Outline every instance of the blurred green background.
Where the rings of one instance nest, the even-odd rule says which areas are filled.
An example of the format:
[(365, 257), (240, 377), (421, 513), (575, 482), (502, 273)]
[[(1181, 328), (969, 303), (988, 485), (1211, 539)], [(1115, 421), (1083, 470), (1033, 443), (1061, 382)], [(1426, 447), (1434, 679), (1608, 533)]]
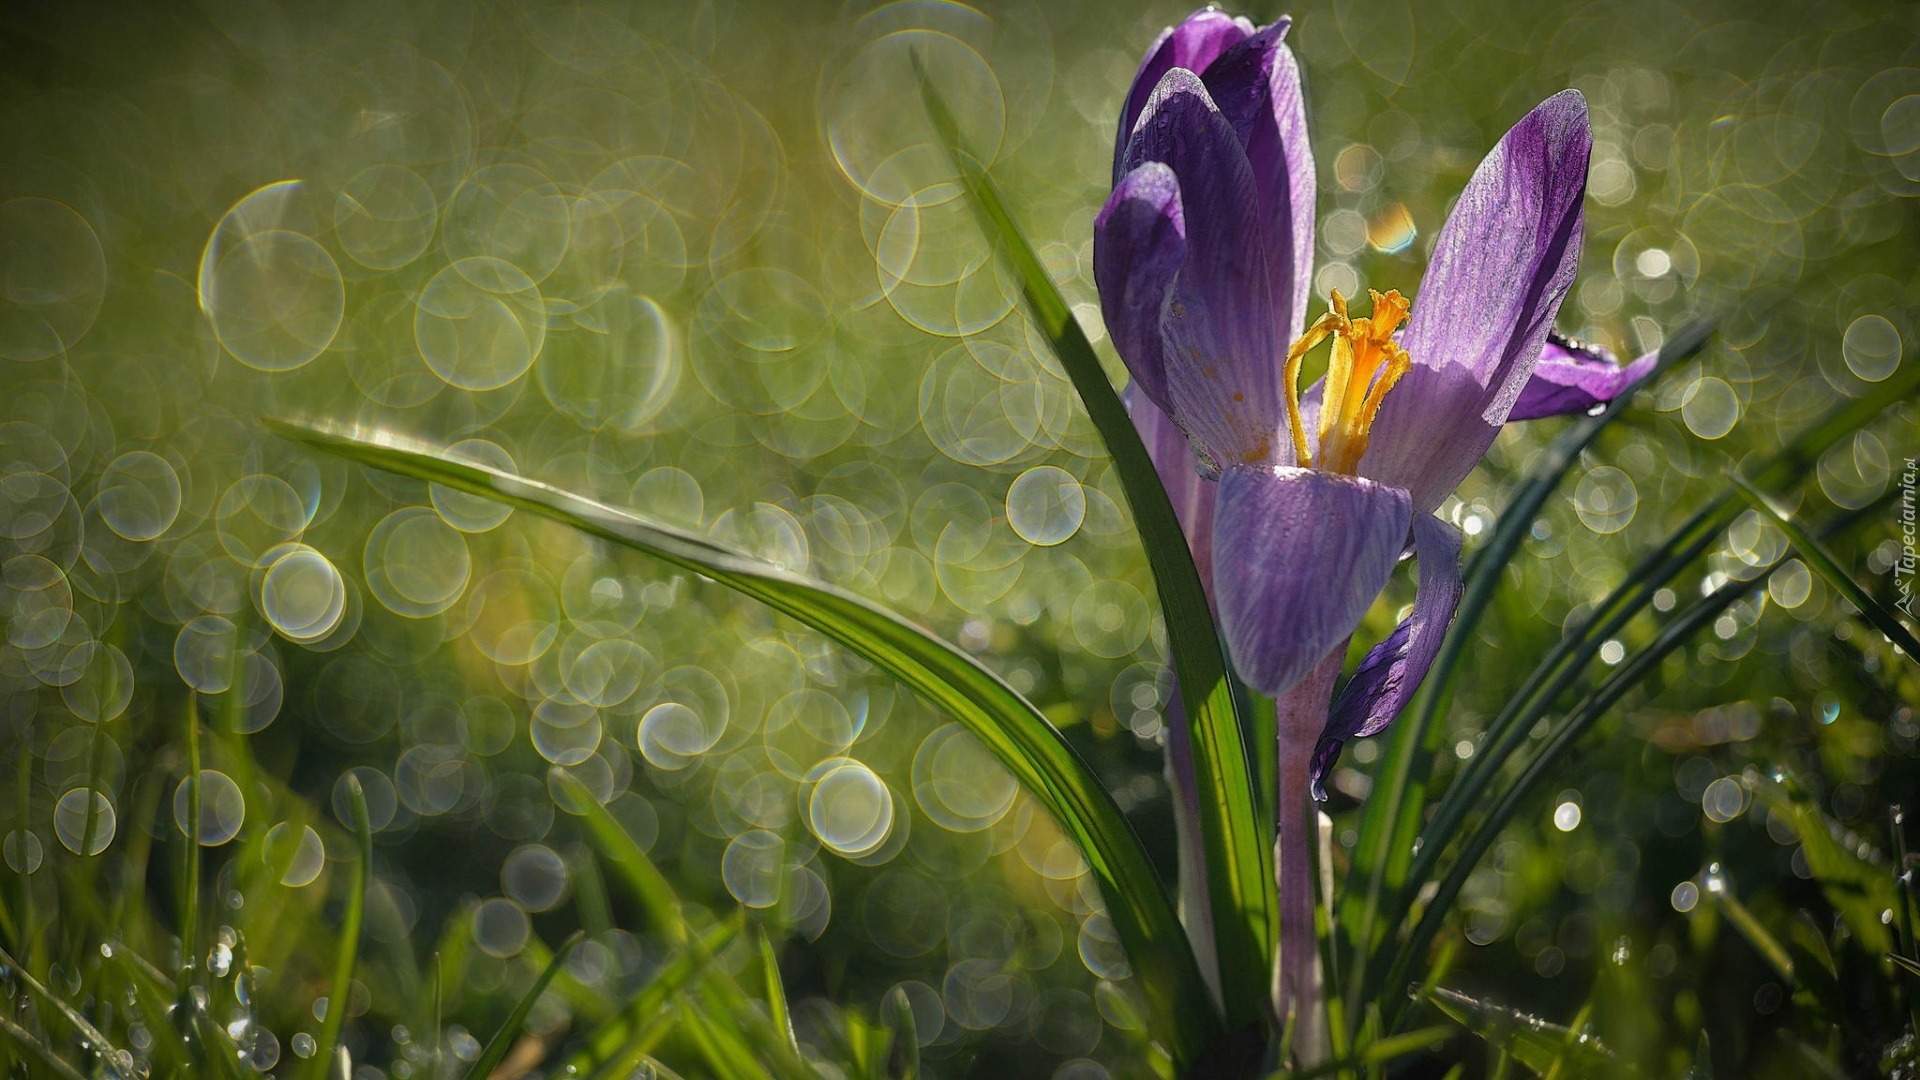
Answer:
[[(378, 832), (369, 935), (347, 1040), (363, 1069), (422, 1076), (423, 987), (441, 950), (454, 1051), (471, 1055), (567, 931), (591, 930), (531, 1023), (551, 1037), (629, 994), (672, 957), (609, 892), (550, 772), (583, 780), (695, 903), (774, 927), (804, 1042), (905, 986), (932, 1075), (1138, 1076), (1136, 991), (1078, 854), (961, 729), (807, 630), (695, 579), (488, 503), (319, 457), (262, 431), (262, 414), (401, 433), (691, 527), (876, 599), (975, 651), (1070, 733), (1173, 874), (1172, 833), (1158, 750), (1165, 690), (1163, 632), (1121, 494), (1077, 401), (962, 202), (924, 196), (940, 177), (907, 59), (917, 48), (1098, 345), (1090, 223), (1107, 190), (1118, 102), (1146, 45), (1186, 7), (1135, 3), (925, 3), (13, 5), (0, 19), (0, 802), (8, 948), (77, 991), (111, 938), (166, 969), (197, 962), (214, 1015), (263, 1069), (312, 1053), (349, 853), (344, 777), (359, 776)], [(1650, 391), (1581, 461), (1504, 583), (1449, 716), (1458, 760), (1538, 656), (1743, 459), (1893, 374), (1913, 347), (1920, 216), (1920, 10), (1906, 4), (1379, 2), (1294, 7), (1320, 181), (1317, 292), (1417, 287), (1427, 245), (1481, 154), (1535, 102), (1568, 85), (1587, 94), (1595, 132), (1584, 265), (1561, 329), (1636, 356), (1698, 316), (1720, 320), (1719, 338)], [(1769, 777), (1784, 775), (1868, 866), (1889, 867), (1888, 805), (1915, 799), (1916, 671), (1795, 561), (1626, 699), (1468, 882), (1449, 983), (1566, 1023), (1590, 1000), (1597, 1034), (1659, 1075), (1689, 1060), (1705, 1028), (1726, 1075), (1766, 1075), (1780, 1025), (1817, 1044), (1831, 1032), (1705, 896), (1717, 884), (1783, 935), (1800, 907), (1832, 917)], [(1812, 517), (1871, 504), (1920, 449), (1912, 404), (1839, 442), (1791, 496)], [(1560, 421), (1510, 432), (1442, 513), (1479, 537)], [(1685, 582), (1710, 588), (1779, 558), (1785, 538), (1747, 513)], [(1884, 508), (1835, 546), (1871, 593), (1895, 599), (1898, 515)], [(160, 869), (192, 835), (207, 847), (203, 955), (180, 957), (180, 903)], [(1845, 1060), (1872, 1063), (1900, 1029), (1887, 992), (1860, 992)], [(1337, 841), (1348, 848), (1377, 747), (1357, 744), (1332, 782)], [(198, 820), (180, 794), (191, 697), (208, 727)], [(1384, 636), (1412, 592), (1401, 579), (1360, 636)], [(1436, 1052), (1479, 1071), (1482, 1050), (1457, 1042)], [(1603, 663), (1652, 635), (1636, 621)]]

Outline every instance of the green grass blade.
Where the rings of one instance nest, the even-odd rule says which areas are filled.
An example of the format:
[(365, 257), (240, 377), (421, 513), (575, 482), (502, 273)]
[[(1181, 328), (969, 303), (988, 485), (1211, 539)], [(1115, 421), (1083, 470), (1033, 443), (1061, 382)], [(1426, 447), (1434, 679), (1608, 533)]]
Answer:
[(486, 1045), (480, 1056), (466, 1074), (468, 1080), (486, 1080), (504, 1058), (538, 999), (560, 970), (567, 957), (585, 937), (584, 930), (576, 930), (560, 945), (533, 984), (517, 1003), (507, 1019)]
[(1436, 1025), (1368, 1043), (1359, 1053), (1286, 1074), (1286, 1080), (1318, 1080), (1325, 1077), (1352, 1075), (1358, 1070), (1389, 1064), (1402, 1056), (1425, 1050), (1454, 1037), (1459, 1029), (1452, 1025)]
[(891, 1035), (885, 1075), (891, 1080), (918, 1080), (920, 1067), (919, 1044), (916, 1019), (910, 1001), (904, 990), (896, 986), (889, 993), (882, 1006), (882, 1022)]
[(46, 1065), (50, 1074), (68, 1080), (85, 1080), (84, 1075), (34, 1037), (31, 1032), (13, 1021), (4, 1011), (0, 1011), (0, 1034), (12, 1045), (28, 1049)]
[(1610, 1076), (1633, 1075), (1632, 1071), (1596, 1040), (1582, 1037), (1577, 1029), (1551, 1023), (1511, 1008), (1441, 987), (1432, 987), (1421, 995), (1447, 1016), (1538, 1074), (1545, 1074), (1570, 1061), (1574, 1076)]
[(771, 1019), (776, 1031), (796, 1057), (800, 1054), (777, 957), (770, 939), (763, 927), (757, 936), (758, 951), (763, 973), (765, 994)]
[(809, 580), (670, 527), (525, 478), (441, 456), (421, 447), (270, 420), (276, 431), (348, 459), (487, 498), (558, 522), (715, 580), (809, 626), (891, 674), (967, 727), (1053, 815), (1086, 857), (1144, 990), (1155, 998), (1154, 1031), (1181, 1061), (1196, 1053), (1215, 1029), (1207, 992), (1172, 907), (1136, 834), (1092, 771), (1056, 728), (1007, 684), (971, 657), (850, 592)]
[(1793, 547), (1809, 565), (1855, 608), (1866, 621), (1883, 634), (1912, 661), (1920, 662), (1920, 644), (1894, 614), (1872, 597), (1840, 565), (1836, 557), (1821, 543), (1806, 533), (1792, 517), (1778, 508), (1761, 492), (1736, 472), (1728, 474), (1740, 495), (1764, 517), (1768, 519), (1785, 534)]
[(580, 816), (591, 841), (602, 853), (634, 895), (657, 930), (669, 943), (679, 945), (689, 940), (690, 930), (678, 897), (669, 881), (626, 830), (596, 799), (584, 783), (569, 773), (558, 770), (551, 775), (571, 801), (565, 809)]
[(325, 1015), (310, 1069), (310, 1075), (324, 1076), (334, 1058), (334, 1053), (349, 1007), (352, 976), (356, 966), (372, 859), (372, 835), (365, 794), (357, 776), (349, 772), (346, 785), (358, 855), (353, 862)]
[(1259, 815), (1251, 761), (1274, 752), (1273, 746), (1247, 747), (1218, 634), (1183, 531), (1146, 449), (1083, 331), (988, 175), (960, 144), (958, 124), (923, 71), (922, 96), (982, 226), (1018, 275), (1033, 316), (1053, 348), (1110, 455), (1138, 529), (1166, 621), (1170, 650), (1188, 711), (1211, 910), (1228, 1029), (1258, 1020), (1259, 1004), (1268, 992), (1276, 910), (1271, 834)]
[(689, 993), (692, 986), (706, 975), (715, 954), (730, 945), (741, 929), (741, 920), (737, 918), (714, 925), (696, 938), (691, 947), (675, 951), (672, 959), (613, 1016), (587, 1036), (585, 1048), (569, 1062), (565, 1075), (601, 1076), (606, 1075), (625, 1077), (642, 1064), (653, 1041), (674, 1015), (673, 1004)]
[[(1630, 406), (1631, 393), (1615, 399), (1596, 415), (1580, 419), (1553, 441), (1503, 513), (1489, 541), (1469, 559), (1461, 605), (1425, 684), (1405, 716), (1394, 726), (1366, 804), (1338, 920), (1352, 965), (1344, 983), (1356, 1001), (1370, 1000), (1370, 961), (1381, 939), (1403, 914), (1391, 899), (1408, 884), (1432, 763), (1447, 732), (1439, 721), (1451, 698), (1451, 685), (1505, 569), (1547, 501), (1563, 482), (1580, 455)], [(1682, 329), (1665, 343), (1644, 387), (1704, 346), (1715, 326), (1703, 320)], [(1359, 1023), (1360, 1009), (1350, 1010), (1351, 1023)]]
[[(1525, 486), (1490, 544), (1470, 564), (1462, 610), (1428, 684), (1415, 704), (1414, 725), (1424, 732), (1424, 741), (1416, 745), (1397, 728), (1387, 754), (1389, 785), (1403, 773), (1416, 781), (1400, 792), (1406, 807), (1396, 816), (1387, 878), (1401, 877), (1398, 888), (1388, 887), (1376, 935), (1400, 923), (1469, 815), (1485, 804), (1486, 792), (1509, 757), (1520, 747), (1545, 706), (1572, 685), (1608, 638), (1649, 602), (1657, 590), (1698, 557), (1740, 512), (1731, 490), (1723, 491), (1666, 538), (1584, 622), (1560, 640), (1488, 727), (1488, 738), (1437, 805), (1430, 824), (1420, 829), (1417, 795), (1424, 797), (1426, 774), (1446, 732), (1436, 721), (1449, 694), (1448, 683), (1519, 537), (1544, 502), (1545, 476), (1538, 476)], [(1814, 422), (1750, 472), (1759, 484), (1776, 487), (1803, 475), (1828, 447), (1920, 389), (1920, 368), (1906, 369), (1864, 397), (1848, 401)], [(1413, 855), (1415, 832), (1423, 839), (1418, 856)], [(1364, 989), (1369, 997), (1381, 986), (1368, 982)]]
[(1796, 988), (1800, 985), (1792, 959), (1787, 949), (1733, 893), (1731, 887), (1724, 882), (1710, 881), (1705, 892), (1715, 905), (1735, 928), (1789, 986)]
[(76, 1008), (54, 993), (2, 948), (0, 948), (0, 966), (9, 970), (10, 974), (17, 977), (35, 994), (52, 1006), (75, 1030), (91, 1052), (106, 1060), (113, 1060), (117, 1050), (107, 1037)]
[(1803, 790), (1791, 775), (1782, 770), (1779, 780), (1767, 779), (1755, 786), (1756, 798), (1768, 808), (1774, 819), (1787, 825), (1798, 840), (1812, 878), (1863, 949), (1876, 953), (1890, 950), (1895, 945), (1891, 928), (1881, 921), (1881, 913), (1896, 907), (1897, 895), (1894, 877), (1902, 867), (1876, 863), (1836, 837), (1840, 829)]
[(431, 992), (431, 1012), (433, 1039), (430, 1076), (435, 1080), (439, 1080), (443, 1072), (444, 1051), (443, 989), (444, 975), (442, 955), (437, 949), (432, 956), (434, 979)]
[[(200, 907), (201, 846), (195, 832), (183, 832), (183, 881), (184, 889), (181, 933), (185, 963), (190, 966), (197, 963), (200, 956), (199, 928), (202, 922)], [(198, 694), (194, 693), (187, 696), (186, 712), (188, 761), (186, 780), (188, 794), (187, 821), (196, 833), (202, 812), (200, 780), (201, 765)]]
[[(1728, 582), (1686, 609), (1666, 626), (1647, 647), (1631, 657), (1572, 708), (1550, 738), (1517, 779), (1506, 785), (1494, 806), (1465, 841), (1458, 856), (1407, 941), (1396, 949), (1385, 987), (1404, 985), (1411, 967), (1429, 946), (1468, 876), (1524, 802), (1559, 763), (1560, 759), (1612, 706), (1672, 652), (1713, 621), (1732, 604), (1766, 582), (1786, 560), (1777, 560), (1751, 578)], [(1838, 518), (1822, 529), (1825, 536), (1842, 532), (1886, 500), (1882, 500)], [(1390, 994), (1385, 999), (1390, 1022), (1399, 1016), (1403, 1005)]]
[[(582, 782), (561, 770), (552, 775), (570, 801), (565, 808), (583, 818), (590, 840), (619, 873), (664, 938), (680, 949), (696, 953), (703, 964), (708, 960), (700, 936), (696, 935), (671, 884), (629, 834), (594, 798)], [(714, 970), (704, 980), (705, 989), (718, 998), (726, 1012), (708, 1016), (710, 1034), (730, 1043), (754, 1043), (754, 1050), (764, 1062), (786, 1076), (805, 1075), (805, 1067), (789, 1025), (778, 1025), (756, 1012), (752, 1000), (725, 971)], [(737, 1017), (749, 1030), (742, 1030), (733, 1022)], [(784, 993), (779, 1007), (784, 1010)], [(731, 1056), (734, 1050), (723, 1048)]]

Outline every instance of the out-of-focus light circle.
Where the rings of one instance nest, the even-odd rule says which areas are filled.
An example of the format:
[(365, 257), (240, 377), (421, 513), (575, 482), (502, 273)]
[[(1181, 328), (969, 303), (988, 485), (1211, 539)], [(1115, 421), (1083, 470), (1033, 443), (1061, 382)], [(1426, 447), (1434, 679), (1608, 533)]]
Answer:
[(1619, 532), (1633, 521), (1638, 505), (1638, 490), (1632, 478), (1621, 469), (1611, 466), (1599, 466), (1587, 472), (1578, 483), (1574, 495), (1574, 507), (1583, 524), (1595, 533), (1608, 534)]
[(1699, 379), (1688, 392), (1682, 410), (1683, 418), (1690, 431), (1700, 439), (1713, 440), (1723, 437), (1733, 429), (1741, 414), (1740, 402), (1732, 386), (1724, 380), (1713, 376), (1707, 376)]
[(176, 636), (173, 657), (176, 670), (188, 685), (202, 693), (211, 694), (224, 692), (231, 684), (234, 672), (237, 631), (232, 622), (218, 615), (202, 615), (186, 623)]
[(1038, 466), (1022, 473), (1009, 487), (1006, 502), (1009, 524), (1022, 539), (1037, 546), (1050, 546), (1064, 542), (1078, 531), (1086, 516), (1086, 499), (1084, 490), (1072, 474), (1055, 466)]
[(886, 841), (893, 827), (894, 803), (888, 786), (865, 764), (848, 759), (838, 759), (817, 777), (807, 803), (807, 825), (821, 843), (842, 856), (859, 856), (872, 852)]
[(713, 745), (719, 734), (693, 709), (677, 701), (668, 701), (654, 706), (643, 715), (638, 727), (638, 747), (643, 757), (656, 768), (674, 771), (684, 768)]
[(346, 586), (339, 572), (323, 554), (307, 545), (295, 544), (269, 566), (261, 582), (259, 602), (262, 615), (277, 632), (294, 642), (311, 642), (326, 637), (339, 625), (347, 603)]
[(163, 535), (179, 515), (182, 501), (182, 488), (177, 472), (166, 459), (147, 451), (132, 451), (120, 456), (103, 471), (98, 486), (98, 509), (102, 519), (119, 536), (131, 541), (151, 541)]
[(915, 755), (912, 770), (914, 796), (924, 813), (941, 826), (956, 832), (974, 832), (994, 825), (1011, 809), (1019, 788), (1015, 780), (973, 736), (957, 725), (946, 725), (927, 736)]
[(9, 869), (18, 874), (25, 875), (35, 873), (43, 863), (44, 853), (42, 842), (37, 834), (29, 830), (16, 829), (8, 832), (0, 843), (0, 853)]
[(90, 642), (76, 649), (68, 661), (78, 669), (78, 677), (62, 686), (61, 697), (70, 710), (81, 719), (96, 723), (117, 719), (130, 704), (134, 686), (134, 674), (131, 663), (119, 647), (107, 642)]
[(1556, 829), (1562, 832), (1571, 832), (1578, 827), (1582, 819), (1582, 810), (1578, 803), (1571, 801), (1564, 801), (1556, 806), (1553, 815), (1553, 823)]
[(42, 360), (62, 354), (83, 338), (99, 313), (107, 285), (107, 266), (100, 240), (87, 219), (65, 204), (49, 199), (28, 197), (0, 201), (0, 236), (7, 240), (0, 248), (0, 358), (22, 362)]
[(535, 748), (547, 761), (559, 766), (572, 766), (582, 764), (598, 750), (603, 734), (603, 727), (599, 710), (590, 706), (566, 704), (549, 700), (537, 706), (530, 724), (530, 736)]
[(288, 371), (310, 362), (329, 346), (340, 329), (345, 309), (345, 287), (337, 264), (321, 245), (299, 232), (272, 228), (249, 235), (219, 255), (211, 276), (202, 287), (216, 337), (229, 354), (247, 366), (270, 372)]
[(508, 958), (519, 954), (526, 945), (531, 929), (527, 912), (511, 899), (496, 897), (481, 902), (473, 911), (472, 924), (475, 944), (483, 953), (498, 958)]
[(192, 779), (183, 779), (176, 787), (173, 800), (173, 818), (182, 834), (194, 839), (203, 846), (218, 846), (229, 842), (239, 833), (246, 816), (245, 800), (236, 782), (224, 773), (213, 769), (202, 769), (199, 774), (199, 811), (197, 822), (193, 815), (191, 800)]
[(546, 335), (545, 304), (531, 279), (518, 267), (494, 257), (476, 257), (445, 267), (424, 287), (418, 300), (414, 324), (416, 345), (429, 368), (449, 385), (462, 390), (483, 391), (506, 386), (525, 374), (542, 351)]
[(1901, 335), (1892, 322), (1879, 315), (1869, 314), (1854, 319), (1846, 329), (1842, 342), (1843, 357), (1850, 371), (1865, 382), (1880, 382), (1891, 376), (1899, 365), (1902, 353)]
[(363, 170), (342, 185), (335, 202), (335, 232), (345, 253), (368, 269), (390, 271), (410, 264), (425, 251), (435, 228), (437, 204), (431, 187), (418, 174), (399, 164), (379, 164)]
[(1717, 823), (1725, 823), (1737, 817), (1745, 810), (1747, 803), (1747, 791), (1738, 778), (1729, 776), (1716, 779), (1703, 792), (1701, 800), (1703, 812), (1708, 819)]
[(501, 873), (503, 892), (530, 912), (546, 911), (558, 905), (568, 895), (569, 873), (566, 864), (553, 849), (543, 844), (527, 844), (515, 849), (504, 862)]
[(53, 813), (53, 821), (55, 832), (62, 845), (75, 854), (90, 856), (99, 854), (109, 846), (117, 831), (117, 817), (113, 803), (105, 793), (83, 787), (76, 787), (63, 793), (56, 802)]
[(364, 551), (364, 566), (368, 588), (382, 605), (399, 615), (422, 619), (445, 611), (457, 601), (466, 588), (471, 571), (471, 561), (465, 537), (433, 511), (423, 507), (408, 507), (392, 512), (370, 531)]
[(282, 822), (273, 826), (267, 833), (261, 853), (266, 866), (276, 873), (279, 884), (290, 887), (303, 887), (317, 880), (324, 867), (325, 851), (320, 835), (309, 825), (296, 825), (291, 822)]
[(743, 905), (752, 908), (768, 908), (778, 902), (786, 867), (784, 841), (776, 834), (755, 828), (731, 839), (723, 854), (721, 867), (723, 880), (730, 893)]

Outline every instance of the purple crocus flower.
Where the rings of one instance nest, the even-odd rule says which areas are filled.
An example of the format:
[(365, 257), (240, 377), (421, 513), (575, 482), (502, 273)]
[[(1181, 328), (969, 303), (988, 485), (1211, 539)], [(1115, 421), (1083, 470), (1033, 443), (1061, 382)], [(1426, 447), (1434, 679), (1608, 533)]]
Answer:
[[(1147, 52), (1119, 120), (1112, 194), (1095, 221), (1095, 276), (1110, 337), (1134, 377), (1128, 393), (1134, 417), (1182, 522), (1237, 670), (1250, 685), (1276, 698), (1279, 726), (1279, 873), (1282, 939), (1275, 994), (1281, 1017), (1315, 999), (1307, 854), (1313, 797), (1344, 741), (1380, 731), (1402, 710), (1433, 661), (1461, 594), (1460, 533), (1432, 513), (1477, 463), (1507, 421), (1585, 410), (1624, 391), (1652, 365), (1651, 357), (1623, 368), (1603, 351), (1549, 335), (1578, 263), (1591, 138), (1584, 99), (1571, 89), (1547, 99), (1512, 128), (1478, 167), (1441, 232), (1415, 305), (1397, 291), (1374, 293), (1364, 316), (1335, 292), (1328, 312), (1307, 324), (1313, 251), (1314, 173), (1298, 66), (1284, 42), (1289, 19), (1265, 27), (1206, 8), (1163, 34)], [(1329, 709), (1346, 644), (1403, 554), (1418, 555), (1419, 581), (1412, 615), (1370, 652)], [(1303, 392), (1299, 379), (1304, 356), (1330, 340), (1328, 374)], [(1191, 799), (1179, 773), (1183, 747), (1177, 721), (1169, 731), (1176, 794)], [(1182, 863), (1183, 894), (1194, 873)]]
[[(1404, 706), (1431, 663), (1459, 595), (1459, 533), (1431, 514), (1480, 459), (1504, 422), (1585, 410), (1622, 392), (1651, 367), (1650, 357), (1623, 368), (1602, 350), (1548, 336), (1577, 266), (1590, 135), (1583, 98), (1572, 90), (1550, 97), (1513, 127), (1476, 171), (1440, 236), (1416, 305), (1394, 292), (1375, 294), (1371, 315), (1356, 316), (1337, 295), (1330, 311), (1306, 327), (1313, 248), (1313, 167), (1297, 64), (1284, 42), (1288, 19), (1263, 28), (1206, 8), (1165, 33), (1148, 52), (1122, 112), (1112, 195), (1096, 220), (1095, 271), (1109, 332), (1134, 377), (1135, 415), (1189, 534), (1239, 672), (1253, 686), (1277, 697), (1345, 644), (1408, 547), (1420, 556), (1420, 583), (1412, 616), (1369, 654), (1331, 712), (1311, 764), (1316, 788), (1344, 740), (1380, 731)], [(1297, 376), (1305, 352), (1327, 338), (1334, 344), (1328, 376), (1302, 393)], [(1166, 432), (1169, 419), (1192, 448), (1187, 461)]]

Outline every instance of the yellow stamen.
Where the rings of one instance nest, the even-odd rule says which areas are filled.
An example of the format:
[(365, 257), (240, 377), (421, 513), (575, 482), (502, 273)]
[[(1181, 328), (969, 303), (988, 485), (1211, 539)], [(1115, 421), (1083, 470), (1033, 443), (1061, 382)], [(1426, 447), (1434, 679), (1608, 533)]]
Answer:
[[(1391, 338), (1410, 313), (1410, 304), (1395, 290), (1384, 294), (1370, 290), (1373, 307), (1369, 318), (1350, 319), (1345, 298), (1335, 289), (1331, 298), (1331, 310), (1317, 321), (1289, 348), (1283, 373), (1289, 425), (1299, 466), (1353, 474), (1367, 449), (1371, 427), (1389, 390), (1403, 377), (1412, 362), (1409, 354)], [(1300, 410), (1299, 378), (1303, 357), (1327, 337), (1333, 337), (1332, 356), (1324, 382), (1321, 409), (1317, 428), (1319, 457), (1317, 467), (1310, 454)]]

